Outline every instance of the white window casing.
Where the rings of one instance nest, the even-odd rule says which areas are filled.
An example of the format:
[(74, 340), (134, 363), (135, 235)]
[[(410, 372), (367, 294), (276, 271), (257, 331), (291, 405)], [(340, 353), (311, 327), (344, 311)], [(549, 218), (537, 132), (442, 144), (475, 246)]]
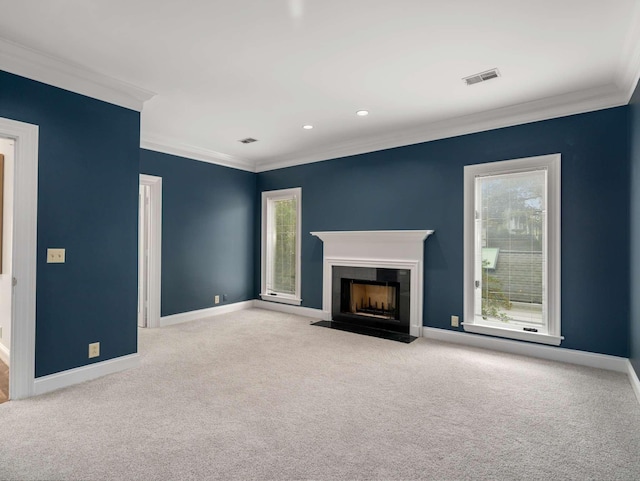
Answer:
[[(301, 215), (302, 205), (301, 188), (294, 188), (262, 192), (261, 250), (261, 291), (260, 296), (262, 300), (295, 305), (301, 305)], [(283, 201), (294, 201), (295, 207), (295, 212), (291, 220), (295, 220), (295, 225), (289, 223), (283, 227), (290, 232), (295, 230), (295, 247), (294, 266), (288, 265), (279, 271), (276, 266), (276, 248), (277, 244), (276, 233), (276, 211), (278, 204)], [(295, 277), (294, 281), (289, 284), (287, 288), (283, 288), (282, 282), (278, 282), (277, 275), (283, 269), (292, 272)]]
[[(465, 331), (482, 334), (559, 346), (563, 338), (561, 334), (560, 259), (561, 194), (560, 189), (561, 162), (560, 153), (542, 156), (464, 166), (464, 319), (463, 326)], [(480, 198), (478, 180), (497, 178), (501, 176), (516, 178), (522, 174), (539, 172), (546, 171), (546, 202), (543, 209), (542, 264), (542, 290), (543, 306), (540, 323), (533, 328), (513, 320), (501, 322), (484, 315), (480, 315), (480, 308), (482, 283), (478, 276), (483, 267), (482, 250), (482, 231), (478, 226), (476, 219), (481, 217), (477, 203)], [(516, 228), (520, 226), (518, 218), (509, 219), (509, 228)]]

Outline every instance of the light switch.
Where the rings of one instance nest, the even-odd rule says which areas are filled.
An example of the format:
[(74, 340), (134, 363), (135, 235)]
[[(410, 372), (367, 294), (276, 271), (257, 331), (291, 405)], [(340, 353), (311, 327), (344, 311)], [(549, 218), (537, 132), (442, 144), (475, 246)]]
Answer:
[(47, 248), (47, 263), (65, 263), (65, 248)]

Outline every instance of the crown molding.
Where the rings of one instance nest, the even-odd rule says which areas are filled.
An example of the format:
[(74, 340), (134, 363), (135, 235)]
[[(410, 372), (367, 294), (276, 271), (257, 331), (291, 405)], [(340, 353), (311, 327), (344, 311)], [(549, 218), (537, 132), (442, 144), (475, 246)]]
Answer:
[(20, 45), (0, 37), (0, 69), (10, 73), (60, 88), (123, 107), (140, 112), (143, 107), (144, 102), (152, 98), (155, 93), (135, 86), (88, 69), (80, 65)]
[(640, 75), (640, 3), (635, 3), (633, 11), (631, 15), (631, 27), (628, 32), (620, 56), (618, 63), (616, 83), (619, 87), (626, 95), (626, 103), (629, 102), (637, 86)]
[(255, 164), (251, 161), (215, 151), (194, 146), (176, 141), (165, 139), (158, 135), (150, 134), (144, 134), (141, 136), (140, 147), (144, 149), (214, 164), (251, 172), (255, 172)]
[[(425, 124), (411, 129), (380, 136), (374, 136), (311, 151), (300, 152), (256, 162), (207, 149), (167, 139), (151, 134), (142, 136), (141, 147), (146, 149), (252, 172), (261, 172), (436, 140), (614, 107), (628, 104), (640, 77), (640, 4), (637, 4), (632, 15), (631, 28), (627, 34), (618, 64), (614, 81), (608, 85), (456, 118)], [(34, 50), (0, 37), (0, 69), (21, 76), (136, 111), (142, 111), (144, 102), (154, 97), (155, 93), (104, 75), (63, 59)]]
[(260, 172), (371, 152), (458, 136), (572, 115), (624, 105), (628, 103), (627, 93), (614, 84), (610, 84), (601, 87), (585, 90), (479, 113), (426, 124), (416, 128), (383, 136), (370, 137), (353, 142), (343, 143), (327, 149), (260, 162), (256, 167), (256, 172)]
[(610, 108), (628, 104), (629, 95), (617, 84), (612, 83), (601, 87), (575, 92), (470, 115), (430, 123), (401, 132), (396, 132), (383, 136), (370, 137), (336, 145), (330, 148), (308, 152), (254, 162), (222, 153), (166, 139), (158, 135), (144, 134), (141, 139), (141, 148), (252, 172), (261, 172), (383, 150), (491, 130)]

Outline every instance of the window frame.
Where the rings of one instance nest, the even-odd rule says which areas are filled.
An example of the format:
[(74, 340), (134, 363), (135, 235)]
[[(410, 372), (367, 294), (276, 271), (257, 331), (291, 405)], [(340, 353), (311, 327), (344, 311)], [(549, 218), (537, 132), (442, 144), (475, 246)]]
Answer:
[[(561, 164), (561, 154), (554, 154), (464, 166), (464, 306), (463, 310), (464, 320), (462, 324), (465, 331), (469, 332), (559, 346), (563, 339), (561, 335)], [(521, 326), (516, 327), (498, 326), (489, 321), (484, 323), (475, 316), (475, 264), (476, 260), (475, 237), (476, 199), (475, 178), (531, 171), (547, 169), (546, 259), (547, 263), (546, 282), (547, 303), (546, 332), (530, 332), (522, 330)]]
[[(260, 296), (262, 300), (267, 301), (295, 305), (300, 305), (302, 301), (301, 296), (301, 231), (302, 191), (301, 187), (267, 191), (262, 192), (261, 241), (261, 287)], [(295, 289), (295, 294), (293, 295), (286, 293), (273, 293), (267, 292), (267, 278), (269, 270), (267, 263), (269, 239), (272, 236), (271, 227), (268, 222), (268, 209), (269, 203), (274, 201), (291, 199), (296, 198), (296, 252), (295, 261), (296, 265), (295, 270), (296, 274)]]

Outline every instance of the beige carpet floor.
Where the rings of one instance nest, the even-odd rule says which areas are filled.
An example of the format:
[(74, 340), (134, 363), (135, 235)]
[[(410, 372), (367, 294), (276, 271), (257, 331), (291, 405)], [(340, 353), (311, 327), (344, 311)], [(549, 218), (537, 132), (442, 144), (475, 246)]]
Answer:
[(204, 480), (209, 479), (266, 480), (416, 480), (421, 479), (640, 480), (640, 406), (625, 375), (420, 339), (408, 345), (309, 325), (310, 319), (255, 309), (160, 329), (139, 332), (140, 367), (31, 399), (0, 404), (0, 479), (95, 480)]

